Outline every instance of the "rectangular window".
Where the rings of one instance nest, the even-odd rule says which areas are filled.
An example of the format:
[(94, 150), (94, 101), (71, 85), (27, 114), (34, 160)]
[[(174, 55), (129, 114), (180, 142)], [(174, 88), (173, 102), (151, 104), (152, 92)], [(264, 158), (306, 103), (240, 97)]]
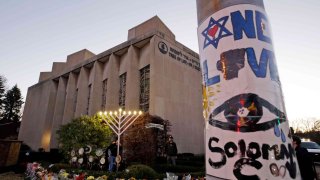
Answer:
[(149, 110), (149, 102), (150, 84), (150, 65), (148, 65), (140, 70), (140, 90), (139, 105), (139, 109), (145, 112), (148, 112)]
[(88, 95), (87, 100), (86, 115), (90, 114), (89, 113), (90, 102), (92, 87), (91, 83), (88, 87)]
[(120, 76), (120, 83), (119, 98), (119, 107), (123, 109), (125, 108), (125, 103), (126, 87), (126, 73), (125, 73), (121, 75)]
[(73, 111), (75, 114), (76, 110), (77, 103), (78, 91), (78, 87), (75, 91), (74, 98)]
[(106, 98), (107, 92), (107, 79), (106, 79), (102, 81), (102, 100), (101, 109), (104, 110), (105, 110), (106, 106), (106, 102), (107, 96)]

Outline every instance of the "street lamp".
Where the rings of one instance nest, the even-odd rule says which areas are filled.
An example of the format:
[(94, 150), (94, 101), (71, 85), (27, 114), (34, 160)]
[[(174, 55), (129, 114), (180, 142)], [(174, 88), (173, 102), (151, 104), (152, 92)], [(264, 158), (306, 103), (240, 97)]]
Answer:
[(118, 137), (117, 152), (117, 156), (119, 156), (119, 152), (120, 138), (121, 134), (125, 131), (132, 125), (134, 121), (138, 119), (138, 117), (142, 115), (143, 113), (140, 111), (132, 111), (134, 112), (129, 111), (125, 111), (120, 108), (118, 111), (113, 111), (106, 112), (108, 111), (101, 112), (100, 110), (99, 115), (101, 116), (103, 121), (108, 125), (117, 136)]

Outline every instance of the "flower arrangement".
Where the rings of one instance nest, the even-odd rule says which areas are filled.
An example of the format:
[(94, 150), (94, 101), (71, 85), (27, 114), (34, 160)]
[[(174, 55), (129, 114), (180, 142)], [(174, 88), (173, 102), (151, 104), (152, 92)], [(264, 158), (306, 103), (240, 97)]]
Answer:
[[(25, 173), (25, 179), (33, 179), (56, 180), (102, 180), (115, 179), (122, 180), (129, 179), (127, 180), (146, 179), (158, 179), (159, 175), (153, 169), (148, 166), (144, 165), (133, 165), (128, 167), (125, 171), (116, 173), (109, 173), (101, 171), (100, 172), (94, 171), (90, 171), (85, 172), (81, 170), (69, 171), (65, 169), (58, 169), (59, 165), (50, 165), (47, 169), (42, 167), (40, 163), (35, 162), (27, 164), (27, 169)], [(199, 177), (197, 178), (193, 177), (189, 174), (184, 174), (182, 178), (184, 180), (205, 180), (205, 177)], [(167, 179), (176, 179), (179, 177), (172, 173), (167, 173)], [(57, 168), (58, 171), (53, 172), (53, 167)]]
[(89, 180), (94, 180), (95, 179), (94, 176), (90, 176), (86, 179)]
[(60, 169), (58, 173), (54, 173), (49, 170), (55, 165), (51, 165), (48, 167), (49, 171), (40, 165), (42, 164), (35, 162), (32, 163), (28, 163), (27, 166), (27, 168), (25, 174), (25, 179), (36, 179), (55, 180), (107, 180), (108, 178), (108, 176), (107, 175), (103, 175), (96, 178), (94, 176), (90, 175), (86, 177), (86, 173), (84, 172), (80, 172), (79, 174), (71, 173), (68, 172), (64, 169)]
[(27, 165), (27, 169), (25, 174), (26, 176), (26, 178), (35, 179), (44, 179), (47, 175), (51, 176), (51, 174), (49, 175), (48, 171), (44, 168), (42, 167), (40, 163), (35, 162), (33, 163), (28, 163)]

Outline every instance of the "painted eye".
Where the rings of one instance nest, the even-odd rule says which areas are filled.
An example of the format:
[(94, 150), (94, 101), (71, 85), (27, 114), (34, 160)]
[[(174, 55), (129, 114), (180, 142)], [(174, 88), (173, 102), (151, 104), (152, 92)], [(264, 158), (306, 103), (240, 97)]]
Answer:
[(224, 113), (225, 118), (227, 119), (229, 123), (235, 124), (239, 127), (247, 126), (251, 126), (255, 124), (260, 120), (263, 115), (263, 112), (261, 104), (258, 100), (257, 95), (253, 94), (246, 94), (236, 97), (238, 98), (233, 98), (227, 102), (228, 106), (226, 106)]
[[(281, 123), (286, 121), (286, 118), (283, 112), (282, 112), (273, 105), (264, 99), (253, 93), (246, 94), (241, 94), (233, 97), (224, 102), (224, 103), (212, 111), (209, 117), (209, 124), (216, 127), (226, 130), (242, 132), (247, 132), (264, 131), (273, 128)], [(220, 120), (225, 119), (225, 122)]]

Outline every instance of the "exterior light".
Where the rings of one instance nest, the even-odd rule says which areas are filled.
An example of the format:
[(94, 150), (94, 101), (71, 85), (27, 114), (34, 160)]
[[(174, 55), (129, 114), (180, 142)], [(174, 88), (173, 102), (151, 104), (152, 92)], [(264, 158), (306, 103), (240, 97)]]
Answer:
[(107, 115), (107, 113), (108, 112), (104, 111), (104, 115)]
[(136, 113), (138, 112), (134, 111), (134, 115), (136, 115)]
[(117, 111), (115, 111), (114, 114), (117, 115)]
[(101, 110), (99, 113), (100, 117), (102, 114)]
[(111, 110), (109, 113), (111, 116), (113, 114)]
[(122, 110), (123, 109), (119, 108), (119, 112), (122, 112)]
[(129, 111), (128, 114), (131, 115), (131, 111)]
[(123, 111), (123, 114), (126, 115), (126, 111)]
[(143, 114), (141, 113), (143, 112), (139, 111), (139, 115)]

